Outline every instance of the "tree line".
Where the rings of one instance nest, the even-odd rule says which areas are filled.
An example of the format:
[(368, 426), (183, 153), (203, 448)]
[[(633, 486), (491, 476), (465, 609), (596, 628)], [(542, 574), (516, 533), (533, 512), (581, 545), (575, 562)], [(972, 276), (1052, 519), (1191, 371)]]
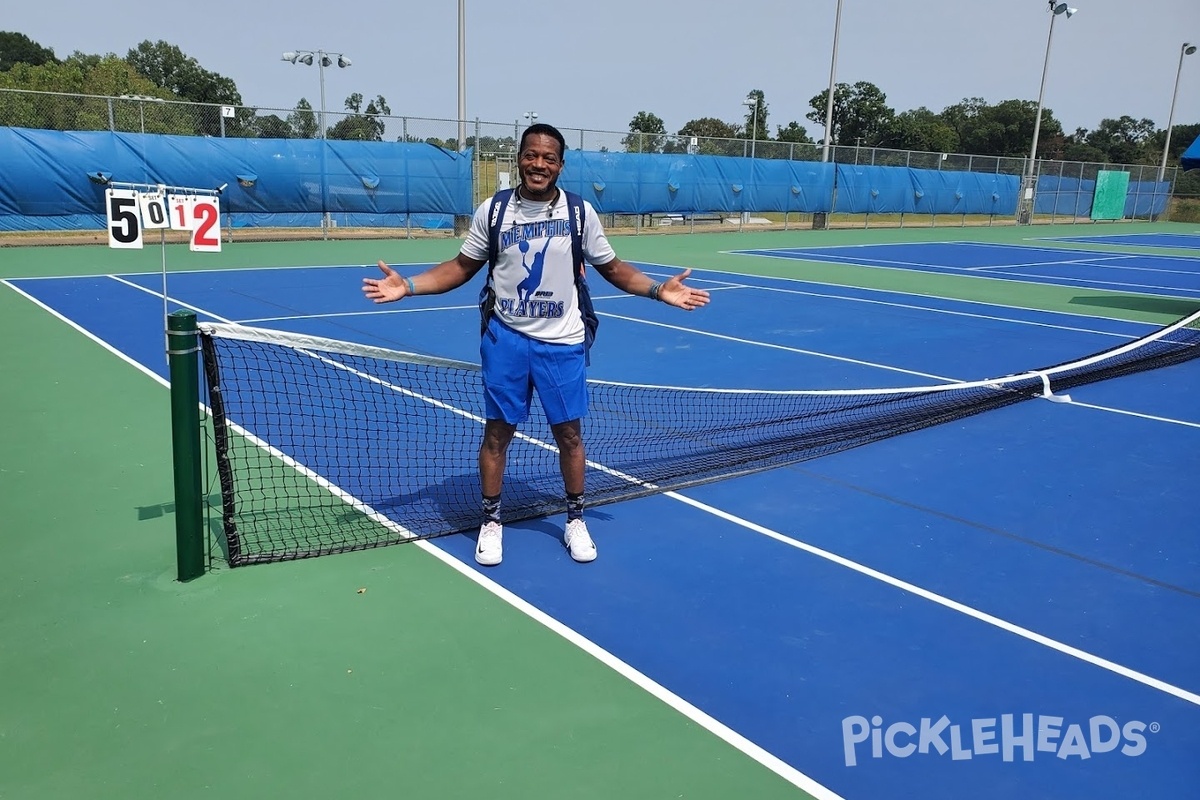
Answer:
[[(1037, 114), (1036, 102), (1016, 99), (990, 104), (982, 98), (967, 98), (936, 113), (925, 107), (899, 112), (887, 105), (886, 94), (872, 82), (862, 81), (853, 84), (835, 83), (829, 139), (831, 145), (1020, 158), (1028, 156)], [(761, 90), (755, 89), (747, 94), (747, 116), (733, 123), (707, 117), (690, 121), (672, 135), (668, 132), (662, 119), (650, 111), (639, 111), (629, 123), (629, 134), (621, 141), (627, 150), (638, 152), (675, 152), (689, 148), (695, 136), (699, 153), (743, 155), (743, 141), (818, 144), (796, 120), (775, 128), (774, 137), (769, 130), (769, 107)], [(1159, 166), (1167, 133), (1151, 120), (1125, 116), (1102, 119), (1093, 131), (1081, 127), (1067, 134), (1051, 109), (1043, 107), (1037, 155), (1042, 159), (1113, 164)], [(1177, 165), (1179, 156), (1200, 134), (1200, 123), (1174, 125), (1168, 163)], [(827, 88), (811, 98), (806, 118), (824, 131), (829, 93)], [(776, 147), (767, 153), (783, 152)]]
[[(309, 101), (302, 96), (288, 115), (260, 114), (257, 109), (245, 106), (234, 80), (206, 69), (176, 46), (163, 41), (143, 41), (121, 57), (111, 53), (102, 56), (78, 51), (61, 60), (52, 51), (21, 33), (0, 31), (0, 89), (22, 89), (49, 93), (124, 99), (114, 104), (0, 93), (0, 122), (11, 126), (63, 130), (106, 130), (118, 122), (121, 129), (170, 134), (270, 138), (316, 138), (321, 135), (321, 120)], [(368, 101), (361, 93), (353, 93), (344, 100), (345, 113), (336, 113), (337, 121), (325, 128), (324, 135), (329, 139), (381, 141), (391, 109), (382, 94)], [(235, 109), (232, 118), (220, 115), (222, 105)]]
[[(145, 40), (122, 56), (87, 54), (77, 51), (65, 59), (21, 33), (0, 31), (0, 87), (66, 94), (134, 98), (116, 109), (85, 102), (35, 102), (26, 95), (0, 94), (0, 121), (13, 126), (67, 130), (109, 129), (118, 113), (122, 129), (135, 129), (133, 119), (146, 132), (272, 138), (314, 138), (321, 135), (322, 120), (304, 96), (287, 115), (265, 114), (244, 105), (234, 80), (206, 69), (174, 44)], [(887, 104), (886, 94), (871, 81), (834, 85), (830, 145), (1021, 158), (1028, 155), (1037, 109), (1033, 101), (1012, 99), (990, 104), (982, 98), (966, 98), (937, 112), (924, 107), (898, 112)], [(622, 144), (627, 152), (695, 152), (726, 155), (746, 155), (747, 143), (762, 144), (762, 157), (783, 157), (779, 144), (817, 144), (796, 119), (771, 130), (769, 106), (761, 89), (748, 92), (745, 116), (732, 122), (709, 117), (690, 120), (672, 135), (658, 115), (644, 110), (634, 115)], [(1105, 118), (1094, 128), (1065, 132), (1051, 109), (1043, 108), (1037, 156), (1055, 160), (1155, 166), (1160, 162), (1166, 132), (1149, 119)], [(329, 139), (381, 141), (391, 109), (382, 94), (369, 100), (359, 92), (345, 98), (344, 110), (322, 133)], [(1174, 125), (1168, 164), (1177, 166), (1180, 153), (1200, 134), (1200, 123)], [(828, 93), (828, 88), (811, 97), (805, 118), (824, 132)], [(512, 144), (511, 139), (470, 138), (464, 143), (490, 153)], [(456, 140), (402, 138), (457, 149)], [(233, 106), (234, 117), (220, 117), (219, 106)]]

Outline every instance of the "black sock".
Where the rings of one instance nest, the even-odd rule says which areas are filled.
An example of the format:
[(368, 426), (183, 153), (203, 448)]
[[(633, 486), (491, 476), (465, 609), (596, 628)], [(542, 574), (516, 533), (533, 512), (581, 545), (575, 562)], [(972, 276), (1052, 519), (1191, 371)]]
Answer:
[(492, 496), (482, 495), (482, 501), (483, 515), (486, 522), (495, 522), (499, 524), (500, 520), (501, 495)]
[(584, 509), (584, 497), (583, 493), (577, 494), (568, 493), (566, 494), (567, 502), (567, 516), (568, 520), (578, 519), (582, 518)]

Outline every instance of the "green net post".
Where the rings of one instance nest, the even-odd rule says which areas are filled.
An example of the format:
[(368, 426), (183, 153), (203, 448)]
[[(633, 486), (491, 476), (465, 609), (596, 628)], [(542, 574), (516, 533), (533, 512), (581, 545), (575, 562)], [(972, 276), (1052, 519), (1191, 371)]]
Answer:
[(167, 317), (168, 360), (170, 372), (177, 559), (177, 573), (179, 581), (188, 581), (202, 575), (204, 571), (204, 550), (199, 407), (198, 342), (195, 312), (180, 309)]

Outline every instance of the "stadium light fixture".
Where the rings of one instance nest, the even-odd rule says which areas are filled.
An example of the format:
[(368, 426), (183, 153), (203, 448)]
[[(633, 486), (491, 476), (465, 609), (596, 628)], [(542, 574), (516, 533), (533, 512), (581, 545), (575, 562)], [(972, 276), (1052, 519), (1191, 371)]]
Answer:
[(1163, 152), (1158, 178), (1159, 183), (1164, 180), (1173, 126), (1173, 118), (1184, 57), (1195, 53), (1198, 47), (1188, 42), (1184, 42), (1181, 47), (1170, 111)]
[(1044, 95), (1055, 20), (1060, 16), (1070, 17), (1079, 11), (1063, 2), (1057, 3), (1053, 0), (1048, 0), (1048, 8), (1050, 12), (1050, 21), (1033, 133), (1030, 155), (1021, 189), (1021, 195), (1018, 201), (1018, 223), (1032, 222), (1034, 199), (1034, 177), (1037, 159), (1037, 147), (1039, 138), (1044, 100)]
[(144, 114), (144, 102), (166, 103), (163, 98), (137, 94), (125, 94), (118, 97), (122, 99), (138, 101), (140, 126), (140, 132), (145, 135)]
[[(514, 152), (518, 154), (522, 139), (520, 120), (518, 119), (514, 121), (513, 143), (514, 141)], [(534, 111), (527, 111), (522, 115), (526, 121), (526, 127), (534, 123), (538, 117), (538, 113)]]
[(320, 90), (320, 131), (319, 138), (326, 139), (325, 68), (336, 63), (339, 68), (346, 68), (352, 66), (352, 61), (342, 53), (319, 50), (286, 51), (282, 55), (280, 59), (295, 64), (303, 64), (310, 67), (316, 61), (319, 70)]

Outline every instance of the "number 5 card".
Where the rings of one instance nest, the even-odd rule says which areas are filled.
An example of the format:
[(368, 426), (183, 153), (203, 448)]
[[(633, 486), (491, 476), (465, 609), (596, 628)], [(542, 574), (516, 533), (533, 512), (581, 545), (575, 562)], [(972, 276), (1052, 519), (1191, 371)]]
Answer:
[(139, 249), (143, 247), (142, 231), (138, 210), (138, 191), (108, 188), (105, 192), (105, 207), (109, 246), (113, 248), (126, 249)]

